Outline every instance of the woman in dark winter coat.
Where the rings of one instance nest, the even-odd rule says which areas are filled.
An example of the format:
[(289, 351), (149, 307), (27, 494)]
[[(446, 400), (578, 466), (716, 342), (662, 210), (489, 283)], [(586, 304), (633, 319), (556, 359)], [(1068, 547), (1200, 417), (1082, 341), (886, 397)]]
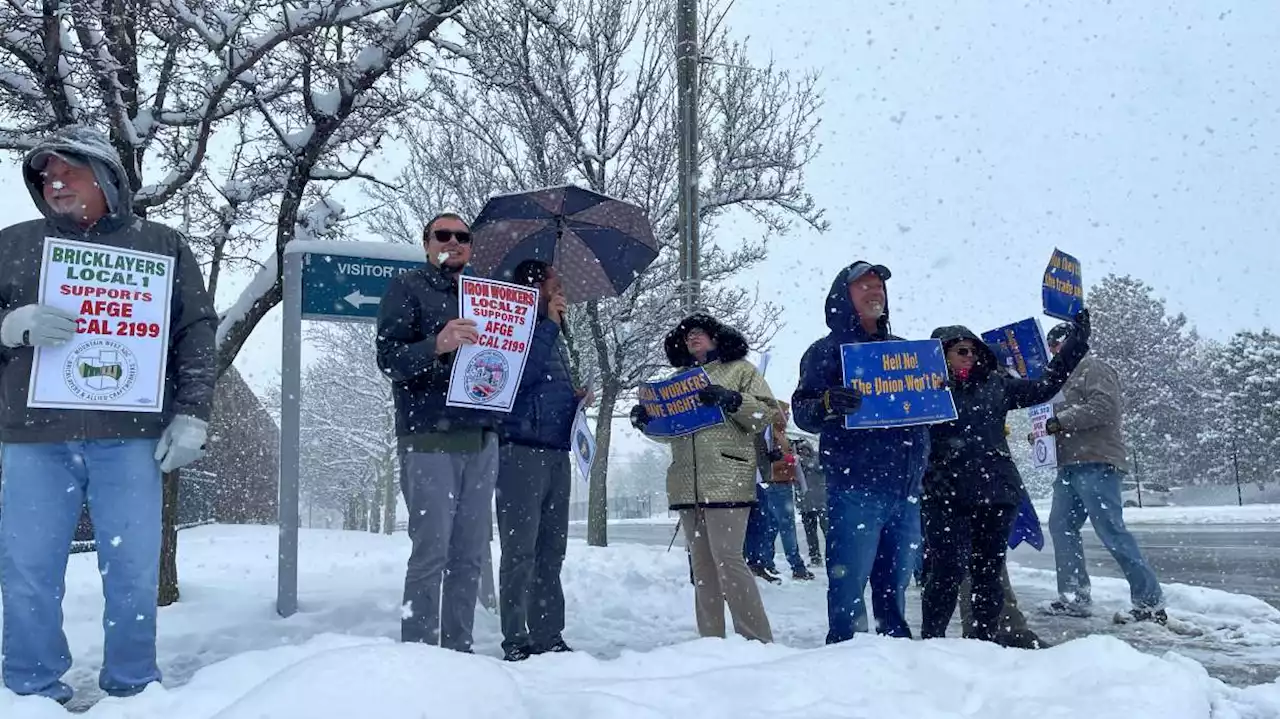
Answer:
[(952, 422), (930, 426), (931, 449), (928, 469), (924, 477), (922, 510), (925, 550), (925, 584), (922, 592), (923, 638), (943, 637), (954, 612), (960, 585), (968, 572), (973, 588), (971, 637), (992, 641), (998, 639), (997, 625), (1003, 602), (1001, 576), (1010, 531), (1025, 489), (1010, 452), (1005, 433), (1006, 412), (1047, 402), (1058, 392), (1088, 350), (1089, 322), (1087, 310), (1077, 316), (1074, 333), (1037, 381), (1011, 377), (1001, 369), (993, 352), (972, 332), (963, 326), (939, 327), (931, 336), (943, 342), (958, 419)]

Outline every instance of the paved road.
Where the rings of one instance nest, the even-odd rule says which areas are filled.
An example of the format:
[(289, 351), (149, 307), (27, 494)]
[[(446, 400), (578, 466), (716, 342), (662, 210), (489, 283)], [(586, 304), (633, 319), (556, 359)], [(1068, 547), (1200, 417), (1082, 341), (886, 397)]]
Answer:
[[(1162, 582), (1174, 582), (1252, 595), (1280, 608), (1280, 524), (1202, 525), (1176, 525), (1136, 524), (1129, 526)], [(1102, 576), (1122, 577), (1120, 570), (1092, 531), (1083, 533), (1090, 574)], [(1043, 552), (1021, 546), (1011, 554), (1015, 562), (1027, 566), (1050, 570), (1054, 569), (1052, 544), (1048, 541)]]
[[(1194, 525), (1135, 524), (1130, 527), (1161, 580), (1252, 595), (1280, 608), (1280, 524)], [(636, 543), (666, 546), (671, 540), (675, 525), (613, 524), (609, 526), (610, 542)], [(1122, 577), (1117, 566), (1087, 525), (1083, 535), (1091, 575)], [(1023, 546), (1011, 554), (1013, 560), (1025, 566), (1050, 570), (1054, 569), (1052, 543), (1047, 543), (1042, 553)], [(571, 536), (585, 537), (585, 525), (571, 525)]]

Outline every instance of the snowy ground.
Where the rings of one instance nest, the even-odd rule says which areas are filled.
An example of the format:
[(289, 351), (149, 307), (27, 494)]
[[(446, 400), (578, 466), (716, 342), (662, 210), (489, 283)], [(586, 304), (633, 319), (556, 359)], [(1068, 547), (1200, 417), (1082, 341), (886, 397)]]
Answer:
[[(621, 545), (599, 550), (574, 541), (565, 570), (570, 623), (565, 637), (581, 651), (507, 666), (498, 660), (498, 619), (481, 611), (477, 621), (478, 657), (397, 644), (399, 597), (407, 548), (405, 538), (329, 531), (303, 531), (300, 575), (301, 613), (285, 621), (274, 615), (276, 533), (272, 527), (209, 526), (182, 533), (183, 602), (161, 612), (160, 654), (167, 684), (129, 700), (103, 699), (86, 714), (99, 719), (230, 719), (267, 717), (420, 717), (641, 719), (698, 715), (710, 718), (1024, 717), (1033, 706), (1038, 717), (1124, 717), (1256, 719), (1280, 717), (1280, 683), (1235, 688), (1213, 678), (1194, 659), (1196, 643), (1280, 664), (1280, 611), (1247, 597), (1171, 585), (1170, 612), (1195, 639), (1154, 627), (1126, 628), (1117, 636), (1084, 637), (1041, 652), (1015, 651), (958, 639), (920, 642), (864, 637), (838, 647), (821, 647), (825, 624), (823, 581), (763, 587), (779, 645), (766, 646), (731, 640), (696, 640), (685, 555), (660, 547)], [(65, 619), (77, 663), (68, 678), (80, 692), (82, 706), (96, 698), (95, 679), (101, 648), (99, 579), (90, 554), (72, 557)], [(60, 706), (0, 691), (0, 718), (31, 719), (65, 716)], [(1013, 580), (1029, 603), (1053, 581), (1045, 573), (1017, 568)], [(1094, 594), (1103, 605), (1123, 606), (1120, 584), (1098, 579)], [(1159, 651), (1162, 644), (1189, 648), (1181, 653)]]

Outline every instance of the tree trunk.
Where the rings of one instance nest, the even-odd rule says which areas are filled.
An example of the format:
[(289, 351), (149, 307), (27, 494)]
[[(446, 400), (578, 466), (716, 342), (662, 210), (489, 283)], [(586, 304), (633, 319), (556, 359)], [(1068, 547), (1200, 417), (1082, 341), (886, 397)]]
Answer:
[(384, 490), (384, 483), (381, 478), (381, 473), (379, 472), (370, 493), (369, 514), (367, 530), (372, 533), (381, 533), (382, 529), (381, 519), (383, 515), (382, 510), (385, 503)]
[(611, 441), (612, 417), (618, 394), (617, 390), (607, 384), (602, 389), (598, 418), (596, 425), (596, 455), (591, 472), (589, 484), (587, 539), (589, 546), (604, 547), (608, 545), (608, 533), (607, 529), (608, 509), (607, 490), (608, 459)]
[(349, 531), (358, 529), (358, 495), (352, 494), (347, 499), (344, 510), (343, 523), (343, 529)]
[(398, 489), (395, 474), (394, 459), (390, 459), (384, 466), (383, 476), (384, 482), (383, 529), (385, 534), (390, 535), (394, 533), (396, 524), (398, 495)]
[(179, 475), (175, 472), (164, 476), (162, 480), (163, 493), (162, 502), (162, 538), (159, 575), (158, 607), (168, 606), (180, 600), (177, 566), (177, 528), (179, 501)]

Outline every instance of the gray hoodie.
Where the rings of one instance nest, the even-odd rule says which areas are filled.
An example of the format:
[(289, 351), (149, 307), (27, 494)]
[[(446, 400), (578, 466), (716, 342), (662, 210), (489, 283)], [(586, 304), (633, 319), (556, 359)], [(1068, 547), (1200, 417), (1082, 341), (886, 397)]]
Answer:
[[(0, 443), (60, 442), (81, 439), (117, 439), (158, 438), (173, 415), (182, 414), (209, 420), (216, 376), (215, 341), (217, 318), (198, 263), (182, 235), (170, 227), (133, 216), (132, 192), (120, 158), (105, 136), (86, 126), (69, 126), (59, 130), (27, 154), (23, 161), (24, 179), (32, 197), (46, 219), (25, 222), (0, 230), (0, 322), (13, 310), (38, 301), (44, 237), (61, 238), (175, 257), (170, 319), (169, 352), (163, 413), (138, 413), (110, 411), (33, 409), (26, 406), (34, 349), (0, 347)], [(32, 162), (52, 152), (89, 163), (108, 198), (109, 214), (87, 230), (70, 220), (54, 214), (42, 196), (43, 178)]]

